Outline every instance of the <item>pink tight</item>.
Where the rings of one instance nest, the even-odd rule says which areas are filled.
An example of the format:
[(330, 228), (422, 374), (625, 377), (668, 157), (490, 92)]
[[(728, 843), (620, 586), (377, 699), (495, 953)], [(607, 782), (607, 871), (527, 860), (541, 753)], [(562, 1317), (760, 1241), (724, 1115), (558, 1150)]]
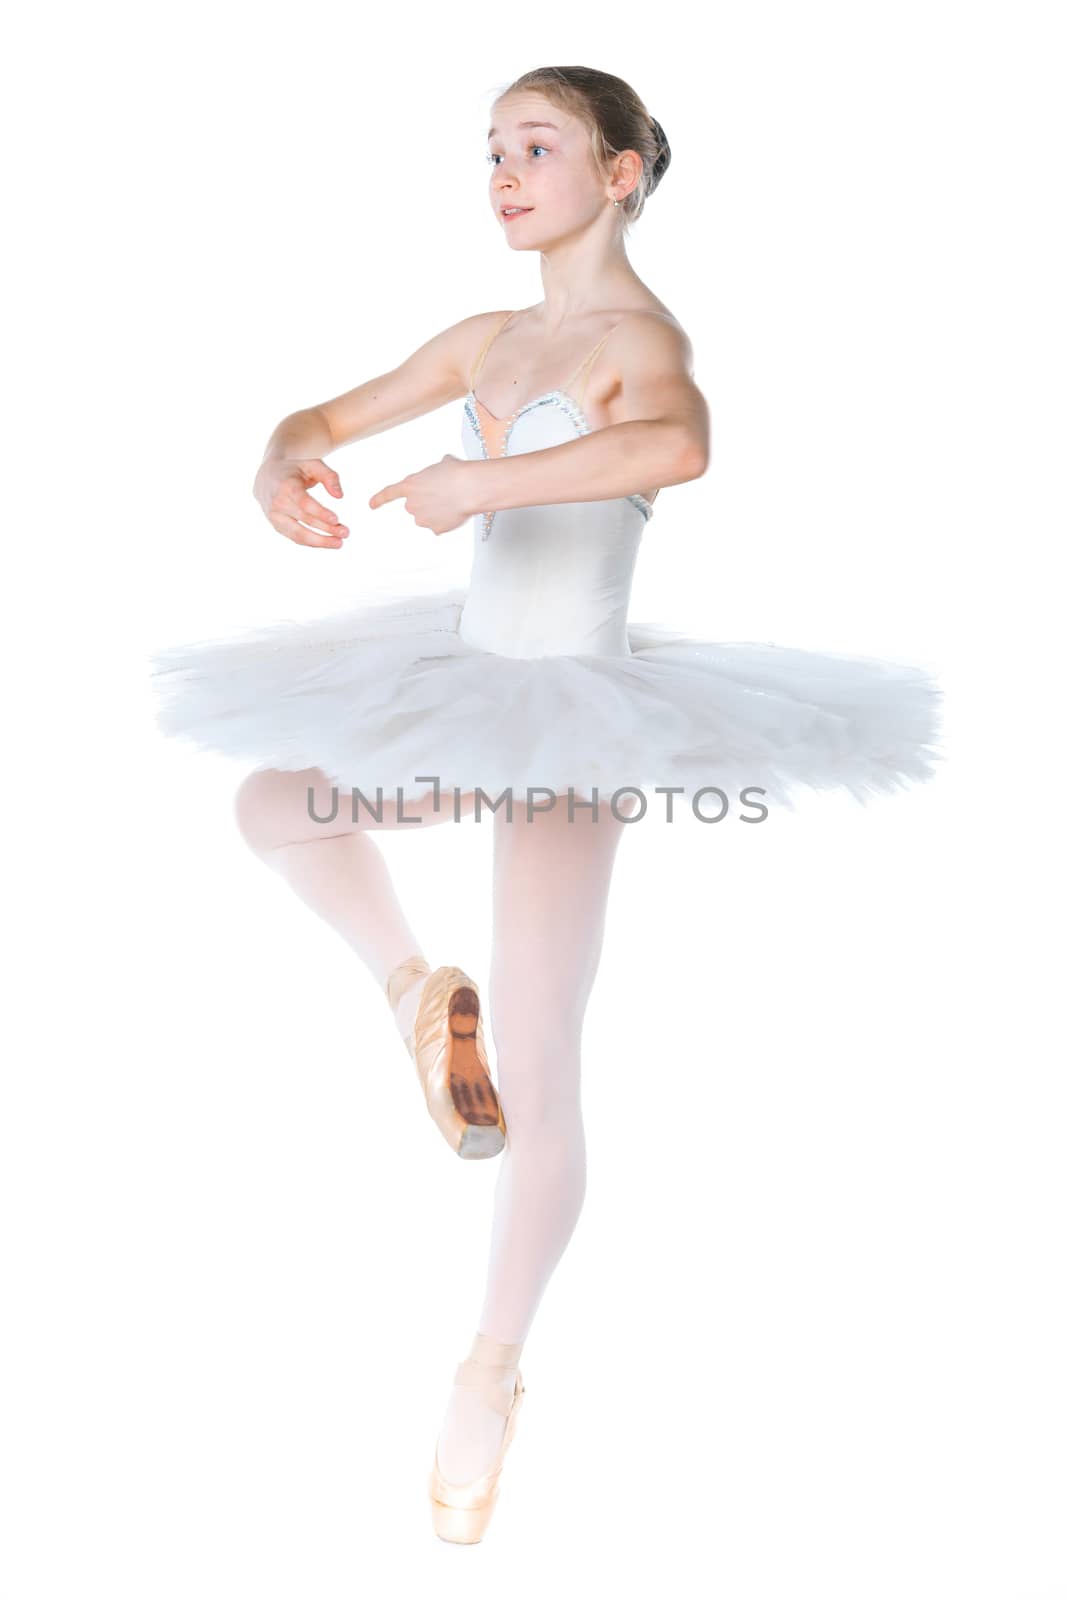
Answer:
[[(487, 995), (496, 1060), (495, 1072), (509, 1132), (499, 1163), (484, 1301), (476, 1326), (481, 1333), (511, 1344), (524, 1341), (545, 1288), (573, 1233), (585, 1195), (586, 1161), (580, 1094), (582, 1024), (602, 949), (610, 877), (623, 827), (602, 796), (598, 819), (582, 808), (568, 822), (565, 796), (527, 823), (525, 806), (516, 801), (512, 819), (483, 810), (480, 826), (493, 828), (493, 939)], [(398, 962), (422, 950), (397, 898), (383, 856), (370, 834), (380, 828), (401, 828), (395, 802), (386, 803), (379, 823), (362, 807), (353, 825), (349, 792), (339, 789), (336, 820), (316, 823), (309, 815), (308, 788), (317, 817), (332, 811), (333, 788), (317, 768), (298, 772), (263, 770), (253, 773), (238, 787), (235, 805), (239, 831), (258, 856), (284, 877), (299, 897), (343, 937), (381, 987)], [(429, 795), (420, 805), (405, 799), (404, 816), (423, 815), (422, 826), (454, 818), (450, 798), (434, 813)], [(461, 816), (473, 811), (474, 794), (462, 797)]]

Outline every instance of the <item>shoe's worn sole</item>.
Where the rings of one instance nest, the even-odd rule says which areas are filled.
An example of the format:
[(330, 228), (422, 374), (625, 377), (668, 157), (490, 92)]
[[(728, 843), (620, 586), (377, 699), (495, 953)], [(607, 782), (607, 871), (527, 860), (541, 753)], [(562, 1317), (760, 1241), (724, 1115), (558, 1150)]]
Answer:
[(504, 1135), (499, 1126), (500, 1110), (496, 1091), (477, 1050), (476, 1037), (480, 1008), (478, 997), (469, 986), (460, 986), (451, 996), (449, 1004), (449, 1031), (452, 1042), (449, 1063), (449, 1087), (454, 1105), (466, 1124), (459, 1150), (461, 1156), (467, 1158), (489, 1157), (499, 1152), (505, 1143)]

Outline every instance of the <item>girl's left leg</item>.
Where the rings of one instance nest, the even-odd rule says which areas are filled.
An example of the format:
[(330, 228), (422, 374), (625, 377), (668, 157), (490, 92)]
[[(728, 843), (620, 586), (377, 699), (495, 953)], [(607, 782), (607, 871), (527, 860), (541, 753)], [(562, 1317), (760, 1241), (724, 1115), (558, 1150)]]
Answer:
[[(521, 1347), (548, 1282), (574, 1230), (585, 1196), (586, 1158), (580, 1099), (580, 1047), (584, 1013), (599, 963), (613, 863), (625, 824), (615, 817), (602, 799), (598, 819), (582, 809), (569, 822), (565, 797), (529, 822), (518, 804), (510, 823), (502, 811), (494, 816), (493, 933), (489, 999), (499, 1090), (507, 1124), (507, 1141), (497, 1181), (485, 1295), (469, 1357), (496, 1365), (506, 1393), (510, 1393)], [(437, 1445), (444, 1478), (465, 1483), (485, 1472), (500, 1447), (505, 1421), (474, 1389), (454, 1385)]]
[[(246, 776), (234, 797), (238, 829), (253, 852), (282, 877), (305, 904), (345, 939), (381, 989), (397, 964), (422, 951), (397, 897), (385, 859), (371, 836), (373, 832), (417, 828), (468, 815), (476, 800), (473, 792), (463, 794), (457, 807), (445, 799), (435, 812), (432, 792), (417, 800), (408, 797), (403, 804), (383, 799), (380, 819), (361, 805), (353, 808), (352, 791), (333, 784), (319, 768), (295, 770), (260, 769)], [(403, 993), (394, 1012), (398, 1032), (406, 1038), (414, 1021), (425, 979), (420, 978)]]

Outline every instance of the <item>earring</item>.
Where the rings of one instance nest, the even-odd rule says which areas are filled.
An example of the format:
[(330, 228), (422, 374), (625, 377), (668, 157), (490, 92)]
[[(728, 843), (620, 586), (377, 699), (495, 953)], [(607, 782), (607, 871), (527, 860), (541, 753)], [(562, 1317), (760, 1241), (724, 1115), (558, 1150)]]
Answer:
[(613, 201), (613, 203), (614, 207), (618, 207), (619, 203), (620, 203), (618, 199), (616, 197)]

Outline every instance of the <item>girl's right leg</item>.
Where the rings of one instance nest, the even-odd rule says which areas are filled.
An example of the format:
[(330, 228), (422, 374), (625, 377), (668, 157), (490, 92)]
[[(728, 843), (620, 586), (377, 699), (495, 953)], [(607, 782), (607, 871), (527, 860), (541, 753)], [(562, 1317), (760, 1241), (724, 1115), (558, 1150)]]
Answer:
[[(468, 1359), (499, 1368), (495, 1375), (510, 1395), (523, 1345), (545, 1289), (571, 1237), (583, 1205), (586, 1186), (586, 1154), (580, 1090), (583, 1019), (600, 961), (614, 863), (625, 825), (605, 804), (595, 823), (589, 811), (578, 811), (572, 820), (560, 806), (534, 815), (532, 821), (494, 817), (493, 936), (489, 991), (499, 1091), (507, 1123), (507, 1143), (498, 1167), (485, 1293)], [(452, 1482), (467, 1482), (485, 1472), (500, 1448), (506, 1421), (476, 1389), (454, 1386), (438, 1441), (439, 1470)]]
[[(383, 801), (380, 821), (361, 803), (353, 816), (352, 791), (331, 784), (318, 767), (296, 771), (261, 769), (244, 778), (235, 795), (235, 811), (239, 832), (257, 856), (282, 876), (296, 894), (349, 944), (382, 990), (391, 971), (406, 958), (424, 954), (398, 900), (383, 855), (369, 833), (379, 829), (418, 828), (455, 818), (453, 801), (442, 796), (440, 809), (434, 812), (432, 792), (419, 801), (404, 799), (401, 817), (396, 801)], [(403, 995), (397, 1007), (396, 1022), (402, 1036), (410, 1032), (422, 989), (421, 978)], [(473, 808), (475, 793), (462, 794), (458, 808), (461, 818)]]

